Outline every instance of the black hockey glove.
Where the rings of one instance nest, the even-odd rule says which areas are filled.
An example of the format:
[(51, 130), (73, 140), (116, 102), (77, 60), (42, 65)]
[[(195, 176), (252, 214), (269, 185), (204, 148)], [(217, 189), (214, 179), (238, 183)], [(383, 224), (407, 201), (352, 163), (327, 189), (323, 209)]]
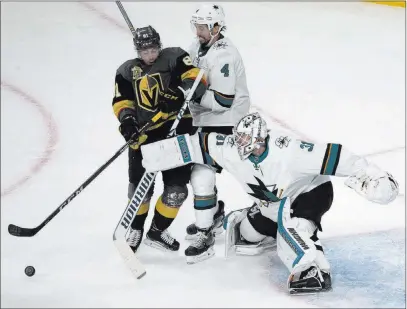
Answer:
[(187, 96), (186, 90), (185, 92), (181, 87), (179, 87), (172, 89), (168, 88), (167, 92), (160, 92), (159, 97), (158, 107), (160, 111), (167, 114), (178, 111), (180, 110), (182, 106), (185, 101), (185, 97)]
[[(120, 125), (119, 128), (120, 133), (122, 134), (126, 141), (129, 141), (133, 134), (139, 132), (138, 125), (136, 121), (136, 118), (132, 115), (126, 115), (122, 120)], [(137, 138), (134, 139), (137, 140)]]

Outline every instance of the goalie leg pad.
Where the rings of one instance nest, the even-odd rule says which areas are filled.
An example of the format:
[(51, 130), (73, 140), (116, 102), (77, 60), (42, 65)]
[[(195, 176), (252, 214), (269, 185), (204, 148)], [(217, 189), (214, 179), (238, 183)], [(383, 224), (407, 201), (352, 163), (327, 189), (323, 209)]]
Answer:
[(291, 271), (299, 265), (305, 265), (309, 267), (310, 264), (315, 261), (316, 255), (316, 249), (314, 243), (310, 238), (313, 234), (316, 228), (315, 224), (305, 219), (299, 218), (291, 218), (290, 210), (291, 210), (290, 200), (287, 198), (283, 198), (280, 203), (278, 215), (278, 227), (277, 244), (278, 254), (280, 258), (289, 270)]
[(236, 242), (240, 237), (240, 222), (245, 218), (247, 214), (248, 208), (243, 209), (230, 212), (225, 218), (224, 221), (224, 227), (226, 231), (225, 236), (225, 257), (227, 258), (231, 249), (235, 247)]
[(286, 198), (281, 201), (279, 209), (278, 219), (277, 251), (280, 258), (289, 270), (290, 274), (287, 285), (290, 293), (299, 293), (316, 292), (331, 289), (329, 269), (329, 264), (326, 260), (323, 254), (322, 246), (318, 245), (321, 250), (317, 250), (316, 244), (320, 244), (319, 240), (316, 236), (317, 227), (315, 223), (306, 219), (295, 217), (291, 218), (290, 209), (290, 200)]

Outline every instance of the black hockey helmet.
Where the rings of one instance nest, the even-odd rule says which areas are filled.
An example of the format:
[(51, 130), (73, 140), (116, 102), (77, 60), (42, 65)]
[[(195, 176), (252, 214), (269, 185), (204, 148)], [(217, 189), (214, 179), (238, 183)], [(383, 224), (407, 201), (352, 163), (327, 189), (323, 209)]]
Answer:
[(136, 50), (140, 50), (152, 47), (156, 47), (161, 48), (162, 45), (161, 42), (159, 33), (151, 26), (149, 24), (149, 26), (136, 29), (136, 33), (134, 38), (133, 39), (133, 40)]

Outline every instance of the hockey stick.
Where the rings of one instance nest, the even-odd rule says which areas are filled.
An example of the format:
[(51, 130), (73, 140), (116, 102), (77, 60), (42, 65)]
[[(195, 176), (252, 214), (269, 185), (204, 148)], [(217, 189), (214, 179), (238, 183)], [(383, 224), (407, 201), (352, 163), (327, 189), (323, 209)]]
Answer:
[[(128, 229), (133, 221), (135, 216), (139, 209), (141, 204), (154, 181), (154, 180), (158, 172), (150, 173), (145, 172), (138, 185), (131, 199), (127, 205), (119, 222), (114, 231), (113, 238), (114, 243), (128, 266), (138, 280), (146, 274), (145, 268), (137, 258), (135, 254), (127, 243), (126, 236)], [(187, 108), (200, 81), (204, 74), (204, 70), (201, 69), (193, 85), (170, 130), (167, 136), (169, 138), (176, 135), (176, 129)]]
[(128, 142), (124, 145), (105, 163), (95, 172), (79, 187), (56, 209), (44, 220), (41, 224), (34, 228), (25, 228), (21, 227), (11, 224), (8, 226), (8, 230), (11, 235), (19, 237), (31, 237), (35, 235), (43, 228), (64, 208), (76, 197), (104, 170), (118, 157), (133, 143), (135, 138), (139, 135), (146, 131), (149, 127), (156, 123), (158, 120), (162, 118), (163, 113), (159, 112), (136, 133), (132, 137)]
[(134, 27), (127, 14), (123, 6), (120, 1), (115, 1), (120, 11), (128, 26), (132, 34), (135, 39), (136, 33)]

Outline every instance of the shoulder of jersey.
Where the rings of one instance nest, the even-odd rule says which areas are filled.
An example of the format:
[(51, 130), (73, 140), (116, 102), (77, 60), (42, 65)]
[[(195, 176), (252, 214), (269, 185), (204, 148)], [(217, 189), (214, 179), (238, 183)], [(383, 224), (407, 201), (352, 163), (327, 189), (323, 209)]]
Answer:
[(277, 150), (281, 150), (283, 151), (289, 149), (292, 143), (295, 143), (295, 137), (291, 136), (286, 132), (280, 131), (274, 131), (273, 129), (272, 135), (269, 139), (269, 148), (272, 148)]
[(131, 59), (126, 61), (122, 64), (121, 64), (117, 70), (117, 74), (120, 74), (124, 76), (125, 77), (131, 76), (131, 70), (133, 66), (137, 63), (137, 58), (133, 59)]
[(177, 57), (186, 53), (187, 52), (183, 49), (179, 47), (168, 47), (163, 49), (162, 48), (160, 56), (165, 57)]
[(211, 49), (218, 55), (223, 54), (230, 54), (234, 55), (237, 54), (237, 50), (233, 43), (232, 43), (230, 39), (226, 38), (222, 38), (214, 43)]

